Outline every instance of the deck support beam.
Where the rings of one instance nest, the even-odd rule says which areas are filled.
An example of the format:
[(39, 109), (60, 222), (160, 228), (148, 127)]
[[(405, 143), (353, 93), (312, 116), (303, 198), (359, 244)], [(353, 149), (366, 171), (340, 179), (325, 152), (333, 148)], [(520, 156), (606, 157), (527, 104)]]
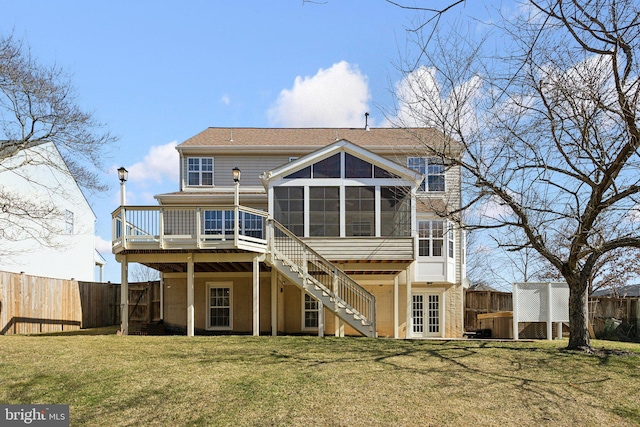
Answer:
[(324, 305), (322, 301), (318, 301), (318, 336), (322, 338), (324, 337), (324, 317), (325, 319), (324, 312)]
[(271, 330), (272, 336), (277, 336), (278, 322), (278, 274), (276, 269), (272, 267), (271, 276)]
[(260, 315), (259, 311), (260, 289), (259, 285), (260, 283), (260, 276), (259, 257), (257, 254), (253, 259), (253, 336), (259, 336), (260, 332)]
[(406, 300), (406, 328), (405, 339), (412, 339), (413, 321), (412, 314), (413, 310), (412, 301), (412, 289), (411, 272), (410, 267), (407, 267), (406, 272), (406, 293), (407, 291)]
[(194, 336), (195, 332), (194, 321), (194, 266), (193, 255), (189, 254), (187, 258), (187, 336)]
[(394, 276), (393, 300), (393, 319), (394, 339), (399, 339), (399, 303), (400, 305), (399, 298), (399, 275)]
[(128, 260), (126, 255), (122, 256), (120, 261), (121, 263), (121, 334), (125, 336), (129, 334), (129, 318), (128, 314), (129, 308), (129, 301), (128, 278)]

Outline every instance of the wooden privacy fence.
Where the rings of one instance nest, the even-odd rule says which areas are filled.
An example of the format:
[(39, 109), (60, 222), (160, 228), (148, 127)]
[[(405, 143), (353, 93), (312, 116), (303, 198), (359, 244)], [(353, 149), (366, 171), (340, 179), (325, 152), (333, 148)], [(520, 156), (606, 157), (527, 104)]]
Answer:
[[(73, 280), (54, 279), (4, 272), (0, 272), (0, 334), (23, 334), (56, 332), (115, 325), (120, 324), (120, 284), (81, 282)], [(129, 312), (130, 320), (144, 323), (156, 321), (160, 319), (160, 282), (129, 283)]]
[(466, 331), (474, 331), (479, 329), (478, 314), (490, 313), (508, 311), (512, 311), (512, 293), (493, 291), (483, 291), (467, 290), (465, 293), (465, 310), (464, 325)]
[(599, 338), (632, 341), (640, 341), (640, 298), (624, 298), (592, 297), (589, 301), (589, 319), (592, 325), (595, 336)]
[[(609, 339), (640, 341), (640, 298), (625, 298), (589, 297), (589, 320), (592, 326), (596, 338)], [(474, 331), (479, 330), (478, 314), (512, 311), (512, 293), (493, 291), (478, 291), (466, 290), (465, 295), (465, 331)], [(536, 326), (533, 322), (531, 325)]]

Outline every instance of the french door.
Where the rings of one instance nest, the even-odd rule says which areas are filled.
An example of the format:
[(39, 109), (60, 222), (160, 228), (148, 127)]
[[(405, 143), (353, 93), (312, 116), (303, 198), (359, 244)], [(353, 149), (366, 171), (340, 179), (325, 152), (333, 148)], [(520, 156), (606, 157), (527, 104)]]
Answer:
[(442, 309), (441, 304), (441, 293), (423, 292), (412, 292), (412, 330), (411, 336), (415, 338), (440, 337), (442, 329), (441, 320), (442, 318), (441, 313)]

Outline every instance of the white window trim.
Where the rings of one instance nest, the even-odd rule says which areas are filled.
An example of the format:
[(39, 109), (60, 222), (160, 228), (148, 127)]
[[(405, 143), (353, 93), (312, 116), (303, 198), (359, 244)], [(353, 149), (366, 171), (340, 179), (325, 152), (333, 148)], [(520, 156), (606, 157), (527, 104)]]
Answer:
[(446, 236), (447, 234), (446, 240), (447, 258), (451, 260), (456, 260), (455, 247), (455, 239), (456, 235), (454, 225), (451, 221), (446, 221)]
[[(416, 229), (418, 234), (417, 241), (416, 253), (420, 259), (437, 259), (441, 260), (448, 259), (448, 239), (447, 232), (450, 222), (446, 220), (442, 219), (436, 219), (418, 218), (416, 224)], [(429, 229), (430, 233), (429, 237), (419, 237), (419, 222), (431, 222), (439, 221), (443, 222), (443, 235), (441, 239), (437, 239), (443, 241), (442, 250), (441, 255), (433, 255), (433, 240), (434, 240), (432, 232), (433, 230), (431, 225)], [(429, 256), (419, 255), (419, 248), (420, 250), (419, 242), (423, 240), (429, 240)]]
[[(413, 295), (421, 294), (427, 298), (424, 301), (425, 306), (423, 310), (427, 315), (425, 316), (423, 325), (424, 329), (422, 334), (413, 333), (413, 313), (411, 317), (411, 338), (429, 338), (438, 337), (445, 338), (445, 297), (446, 293), (444, 288), (420, 288), (412, 290), (411, 296), (413, 302)], [(439, 295), (439, 314), (438, 318), (439, 324), (439, 331), (436, 333), (430, 333), (428, 330), (428, 295)]]
[[(437, 157), (429, 157), (411, 156), (407, 158), (407, 166), (409, 169), (416, 170), (410, 166), (410, 159), (423, 159), (425, 164), (425, 168), (424, 172), (418, 170), (418, 172), (423, 174), (423, 180), (421, 184), (417, 187), (417, 191), (419, 194), (432, 193), (444, 193), (447, 191), (446, 172), (446, 164), (443, 164), (444, 168), (443, 177), (444, 190), (429, 190), (428, 180), (429, 176), (429, 164), (432, 159), (437, 159), (438, 163), (442, 163), (442, 160)], [(419, 188), (424, 184), (424, 189)]]
[[(319, 327), (306, 327), (305, 322), (305, 315), (307, 311), (305, 305), (305, 296), (307, 295), (315, 302), (317, 307), (319, 306), (319, 302), (312, 296), (305, 292), (301, 292), (301, 331), (317, 331)], [(320, 317), (319, 308), (315, 310), (318, 314), (318, 322), (320, 321)], [(312, 309), (308, 311), (313, 311)]]
[[(233, 321), (234, 317), (233, 302), (233, 282), (206, 282), (206, 293), (205, 297), (206, 305), (206, 329), (213, 331), (228, 331), (233, 330)], [(229, 288), (229, 302), (230, 306), (229, 314), (230, 318), (229, 325), (228, 327), (211, 326), (210, 309), (210, 288)]]
[[(214, 158), (210, 156), (187, 156), (186, 159), (185, 166), (186, 170), (185, 177), (185, 181), (186, 187), (196, 188), (203, 187), (213, 187), (215, 183), (214, 180), (214, 173), (215, 165)], [(189, 177), (190, 173), (194, 173), (197, 171), (189, 171), (189, 159), (198, 159), (199, 169), (197, 172), (198, 174), (198, 180), (199, 184), (189, 184)], [(212, 177), (211, 184), (202, 184), (203, 180), (202, 179), (203, 170), (202, 169), (202, 160), (204, 159), (211, 160), (211, 170), (210, 172)], [(205, 171), (208, 173), (210, 171)]]

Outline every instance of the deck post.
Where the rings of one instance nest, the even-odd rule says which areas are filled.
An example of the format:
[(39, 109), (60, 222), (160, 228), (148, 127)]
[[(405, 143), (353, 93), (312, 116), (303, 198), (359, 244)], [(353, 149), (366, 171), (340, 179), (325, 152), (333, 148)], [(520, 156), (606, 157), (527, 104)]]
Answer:
[(412, 336), (412, 325), (413, 321), (412, 316), (413, 309), (412, 296), (412, 290), (411, 271), (409, 266), (406, 270), (406, 324), (406, 329), (405, 338), (409, 340)]
[(189, 254), (187, 257), (187, 336), (194, 336), (194, 269), (193, 254)]
[(259, 261), (259, 257), (257, 254), (253, 259), (253, 336), (259, 336), (260, 332), (259, 300), (259, 284), (260, 274)]
[(322, 338), (324, 337), (324, 306), (322, 301), (318, 300), (318, 336)]
[(519, 339), (518, 321), (519, 309), (518, 305), (519, 303), (518, 288), (518, 284), (514, 283), (512, 287), (512, 312), (513, 316), (512, 320), (513, 322), (512, 329), (512, 334), (514, 341)]
[(125, 336), (129, 334), (129, 318), (128, 314), (129, 306), (128, 273), (128, 263), (127, 256), (123, 255), (121, 258), (121, 334)]
[(551, 282), (546, 284), (547, 298), (547, 340), (553, 340), (553, 317), (554, 313), (552, 311), (553, 307), (552, 292), (552, 286)]
[(399, 275), (394, 276), (393, 302), (393, 314), (394, 318), (393, 319), (394, 339), (399, 339)]
[(271, 276), (271, 324), (272, 336), (277, 336), (278, 314), (278, 303), (277, 305), (278, 297), (278, 274), (276, 269), (272, 267)]

